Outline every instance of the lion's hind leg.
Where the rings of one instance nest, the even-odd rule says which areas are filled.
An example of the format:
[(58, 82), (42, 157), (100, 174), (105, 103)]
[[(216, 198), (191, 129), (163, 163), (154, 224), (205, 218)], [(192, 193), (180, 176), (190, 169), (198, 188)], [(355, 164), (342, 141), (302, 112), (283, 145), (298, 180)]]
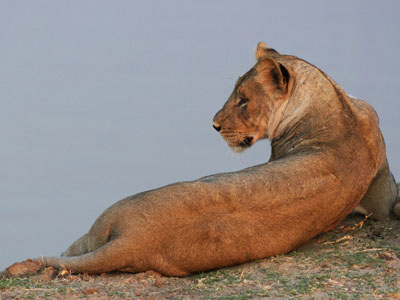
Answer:
[(394, 215), (398, 218), (400, 218), (400, 183), (397, 183), (397, 197), (396, 202), (394, 206), (393, 211)]
[(107, 243), (111, 238), (110, 234), (108, 232), (99, 234), (92, 230), (89, 231), (89, 232), (77, 240), (65, 251), (60, 256), (77, 256), (85, 254), (95, 250)]
[(112, 239), (116, 237), (115, 234), (112, 234), (112, 230), (110, 224), (111, 223), (110, 218), (107, 218), (106, 211), (98, 218), (96, 220), (87, 234), (84, 235), (73, 243), (69, 248), (60, 255), (63, 256), (77, 256), (85, 254), (93, 251), (97, 249), (105, 244)]
[(86, 234), (80, 238), (73, 243), (69, 248), (60, 255), (63, 256), (78, 256), (89, 252), (94, 250), (95, 249), (90, 249), (90, 241), (89, 234)]
[[(400, 217), (400, 204), (395, 204), (398, 198), (398, 189), (394, 177), (390, 171), (387, 161), (386, 161), (370, 185), (366, 193), (361, 201), (354, 211), (366, 215), (371, 215), (371, 218), (379, 221), (388, 219), (393, 212), (395, 216)], [(398, 211), (396, 214), (396, 206)]]

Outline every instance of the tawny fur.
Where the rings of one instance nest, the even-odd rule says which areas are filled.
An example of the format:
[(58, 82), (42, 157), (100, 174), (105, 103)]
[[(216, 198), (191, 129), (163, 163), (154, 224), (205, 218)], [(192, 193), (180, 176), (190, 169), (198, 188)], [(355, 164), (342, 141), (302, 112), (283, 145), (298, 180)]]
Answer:
[(316, 67), (293, 56), (282, 55), (261, 43), (256, 53), (258, 61), (252, 69), (239, 79), (231, 96), (214, 118), (214, 125), (233, 150), (243, 150), (263, 138), (271, 139), (272, 150), (270, 159), (267, 163), (232, 173), (217, 174), (189, 182), (181, 182), (132, 196), (118, 202), (106, 210), (96, 221), (88, 233), (71, 245), (61, 257), (43, 257), (44, 265), (67, 268), (75, 272), (99, 273), (117, 270), (133, 272), (152, 270), (171, 276), (183, 276), (196, 272), (228, 266), (291, 251), (317, 235), (333, 228), (358, 206), (359, 211), (379, 219), (389, 218), (397, 196), (397, 188), (386, 159), (384, 140), (378, 126), (378, 119), (372, 107), (364, 101), (349, 98), (336, 83)]

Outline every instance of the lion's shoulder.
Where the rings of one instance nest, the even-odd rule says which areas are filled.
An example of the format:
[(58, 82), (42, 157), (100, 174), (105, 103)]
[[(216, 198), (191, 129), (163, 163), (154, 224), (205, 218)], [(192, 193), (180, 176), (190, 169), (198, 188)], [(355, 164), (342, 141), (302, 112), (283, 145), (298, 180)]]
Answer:
[(367, 117), (370, 121), (372, 121), (378, 125), (379, 125), (379, 120), (378, 115), (374, 108), (373, 109), (372, 105), (367, 102), (363, 100), (350, 95), (348, 95), (348, 96), (356, 111), (358, 113), (363, 117)]

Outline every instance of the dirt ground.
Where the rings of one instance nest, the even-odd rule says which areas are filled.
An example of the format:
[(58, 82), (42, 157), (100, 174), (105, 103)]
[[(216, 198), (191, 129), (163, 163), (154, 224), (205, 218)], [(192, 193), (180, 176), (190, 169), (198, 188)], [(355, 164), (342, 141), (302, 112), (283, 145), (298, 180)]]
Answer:
[(183, 278), (175, 278), (163, 277), (153, 272), (134, 274), (120, 273), (104, 274), (95, 276), (86, 274), (74, 275), (64, 271), (57, 274), (57, 270), (47, 269), (39, 274), (23, 278), (12, 278), (0, 277), (0, 300), (13, 299), (161, 299), (337, 299), (400, 299), (400, 221), (377, 222), (366, 220), (360, 216), (350, 216), (335, 230), (317, 237), (298, 250), (285, 255), (281, 255), (233, 267), (197, 274)]

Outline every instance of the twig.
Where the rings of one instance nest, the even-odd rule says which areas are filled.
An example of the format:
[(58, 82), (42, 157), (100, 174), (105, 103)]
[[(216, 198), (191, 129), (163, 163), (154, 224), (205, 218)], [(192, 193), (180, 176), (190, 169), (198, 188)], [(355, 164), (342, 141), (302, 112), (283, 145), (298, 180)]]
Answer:
[(370, 214), (365, 216), (363, 220), (358, 223), (357, 223), (350, 227), (351, 226), (340, 226), (339, 229), (340, 229), (347, 233), (347, 232), (352, 231), (357, 229), (361, 229), (366, 221), (372, 214), (372, 213)]
[(349, 235), (347, 235), (345, 236), (340, 238), (334, 241), (332, 241), (324, 242), (323, 245), (329, 245), (336, 244), (341, 242), (353, 240), (353, 237)]
[(366, 249), (358, 251), (356, 252), (368, 252), (372, 251), (370, 252), (375, 251), (379, 251), (386, 250), (388, 249), (380, 248), (369, 248), (371, 249)]

